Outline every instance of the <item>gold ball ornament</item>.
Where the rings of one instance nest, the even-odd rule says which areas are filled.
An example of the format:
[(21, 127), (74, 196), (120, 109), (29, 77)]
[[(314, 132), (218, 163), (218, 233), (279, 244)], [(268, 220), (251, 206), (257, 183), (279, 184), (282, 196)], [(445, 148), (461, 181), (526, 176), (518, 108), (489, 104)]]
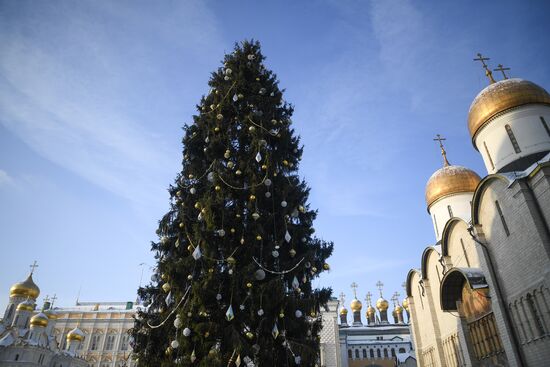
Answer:
[(325, 270), (330, 270), (330, 265), (327, 263), (323, 264), (324, 271)]
[(231, 228), (230, 231), (233, 235), (234, 234), (236, 230), (234, 229), (236, 228)]
[(192, 245), (188, 245), (187, 250), (190, 252), (194, 251), (193, 250), (193, 246)]
[(261, 235), (257, 235), (256, 238), (256, 240), (261, 241), (262, 240), (262, 236)]
[(217, 114), (216, 118), (219, 120), (222, 120), (223, 119), (223, 115), (220, 113), (221, 114)]
[(291, 249), (290, 251), (289, 249), (289, 254), (292, 258), (296, 255), (296, 251), (295, 249)]
[(217, 185), (216, 187), (215, 185), (215, 191), (220, 191), (221, 190), (221, 186)]
[(305, 207), (301, 205), (298, 207), (298, 208), (300, 212), (304, 213), (305, 211)]
[(250, 194), (249, 200), (252, 201), (256, 200), (256, 196), (252, 194), (251, 196)]
[(213, 268), (209, 268), (208, 271), (211, 275), (214, 271), (214, 269)]
[(238, 98), (241, 99), (245, 98), (244, 97), (244, 95), (242, 94), (238, 94)]
[(240, 175), (242, 174), (242, 171), (240, 170), (238, 170), (234, 173), (239, 176)]
[(251, 284), (250, 282), (246, 284), (246, 287), (250, 289), (251, 287), (252, 289), (253, 284), (252, 286), (252, 282)]
[(250, 126), (249, 129), (250, 132), (253, 132), (257, 129), (253, 126)]
[(184, 227), (184, 223), (182, 222), (180, 222), (179, 225), (180, 228), (183, 228)]
[(261, 166), (262, 170), (265, 170), (263, 171), (267, 170), (268, 166), (267, 168), (267, 164), (266, 166), (265, 164)]
[(172, 353), (172, 349), (171, 347), (167, 347), (165, 351), (165, 355), (170, 356)]
[(163, 291), (167, 293), (171, 290), (171, 287), (169, 283), (164, 283), (162, 286)]
[(283, 160), (282, 164), (283, 162), (283, 165), (288, 166), (289, 164), (290, 163), (286, 160)]
[(231, 265), (237, 264), (236, 263), (236, 259), (233, 257), (229, 257), (228, 259), (227, 257), (227, 262)]
[(168, 275), (164, 273), (162, 274), (161, 275), (161, 279), (165, 281), (168, 279)]
[(246, 336), (248, 339), (253, 339), (254, 335), (252, 332), (248, 332), (247, 331)]
[(192, 275), (188, 275), (187, 278), (188, 280), (192, 280), (193, 279)]
[(193, 179), (194, 177), (194, 175), (193, 174), (189, 174), (188, 177), (189, 179)]
[(284, 318), (285, 315), (282, 311), (279, 315), (279, 318)]
[(210, 334), (207, 330), (207, 333), (206, 331), (204, 335), (207, 339), (210, 335)]
[(227, 163), (227, 167), (230, 169), (233, 169), (234, 167), (234, 163), (230, 161), (230, 162)]
[(313, 273), (317, 272), (317, 268), (316, 267), (312, 267), (311, 270)]
[(196, 209), (200, 209), (201, 208), (201, 204), (198, 202), (197, 201), (194, 205), (194, 206)]
[(229, 158), (231, 154), (230, 150), (226, 150), (224, 154), (224, 158), (228, 159)]
[(206, 208), (202, 208), (201, 211), (202, 214), (206, 214)]
[(177, 197), (181, 196), (181, 191), (178, 190), (176, 193), (176, 196), (179, 196)]

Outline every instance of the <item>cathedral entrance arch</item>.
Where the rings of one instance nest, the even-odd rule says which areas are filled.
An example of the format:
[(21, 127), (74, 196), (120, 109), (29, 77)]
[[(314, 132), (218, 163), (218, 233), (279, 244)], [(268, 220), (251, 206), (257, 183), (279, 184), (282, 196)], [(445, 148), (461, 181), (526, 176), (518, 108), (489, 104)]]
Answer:
[(441, 296), (440, 302), (443, 312), (457, 312), (466, 325), (464, 332), (472, 347), (474, 356), (479, 362), (481, 366), (508, 366), (507, 360), (493, 311), (487, 282), (481, 269), (473, 268), (453, 268), (446, 273), (440, 284)]

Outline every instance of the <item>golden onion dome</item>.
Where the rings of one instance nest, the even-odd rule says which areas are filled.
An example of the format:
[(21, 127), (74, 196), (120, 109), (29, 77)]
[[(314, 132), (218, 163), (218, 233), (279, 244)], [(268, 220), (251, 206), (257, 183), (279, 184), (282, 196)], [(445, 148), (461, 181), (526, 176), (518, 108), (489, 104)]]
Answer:
[(75, 327), (75, 328), (68, 332), (66, 337), (67, 341), (80, 341), (80, 342), (84, 340), (84, 333), (77, 327)]
[(402, 303), (404, 309), (408, 311), (409, 309), (409, 303), (408, 298), (405, 298)]
[(10, 289), (10, 297), (28, 297), (32, 299), (36, 299), (40, 294), (40, 290), (34, 282), (32, 278), (32, 272), (25, 281), (14, 284)]
[(474, 171), (464, 167), (456, 165), (446, 165), (433, 173), (427, 183), (425, 193), (426, 202), (428, 209), (436, 201), (445, 196), (465, 192), (474, 192), (481, 179)]
[(388, 301), (382, 298), (379, 298), (376, 303), (376, 308), (380, 311), (385, 311), (388, 309), (389, 305)]
[(503, 112), (513, 108), (529, 104), (543, 104), (550, 105), (550, 94), (543, 88), (529, 81), (517, 78), (513, 78), (504, 80), (491, 84), (480, 92), (471, 104), (468, 116), (468, 127), (472, 140), (481, 127), (494, 117)]
[(375, 315), (376, 312), (374, 307), (370, 306), (368, 306), (366, 313), (367, 317), (371, 317), (371, 316)]
[(44, 313), (40, 312), (32, 317), (30, 320), (30, 325), (33, 326), (46, 327), (48, 324), (49, 320), (47, 316)]
[(394, 312), (398, 313), (399, 314), (403, 313), (403, 308), (399, 305), (398, 305), (394, 308)]
[(24, 301), (20, 303), (19, 303), (16, 309), (18, 311), (34, 311), (35, 306), (33, 302), (29, 299), (28, 299)]
[(352, 311), (352, 312), (356, 312), (361, 311), (362, 307), (362, 303), (359, 300), (355, 299), (353, 300), (352, 301), (350, 307)]
[(345, 307), (342, 307), (340, 310), (340, 315), (347, 315), (348, 311)]

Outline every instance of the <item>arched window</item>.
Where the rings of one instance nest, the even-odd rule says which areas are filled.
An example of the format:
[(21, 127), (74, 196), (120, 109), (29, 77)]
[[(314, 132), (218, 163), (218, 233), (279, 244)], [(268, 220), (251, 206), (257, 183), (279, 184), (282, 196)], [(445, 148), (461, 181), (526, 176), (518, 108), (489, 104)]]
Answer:
[(370, 358), (373, 359), (374, 359), (374, 351), (372, 348), (370, 351)]
[(355, 358), (359, 359), (359, 351), (357, 348), (355, 351)]
[(381, 358), (381, 354), (380, 349), (377, 349), (377, 358)]
[(363, 349), (363, 358), (365, 358), (366, 360), (367, 356), (367, 350), (365, 349)]
[(351, 359), (352, 359), (352, 350), (350, 350), (352, 349), (348, 350), (348, 358)]
[(406, 352), (405, 348), (399, 348), (398, 352), (401, 353), (406, 353)]
[(384, 357), (387, 358), (388, 358), (388, 352), (386, 348), (384, 348)]

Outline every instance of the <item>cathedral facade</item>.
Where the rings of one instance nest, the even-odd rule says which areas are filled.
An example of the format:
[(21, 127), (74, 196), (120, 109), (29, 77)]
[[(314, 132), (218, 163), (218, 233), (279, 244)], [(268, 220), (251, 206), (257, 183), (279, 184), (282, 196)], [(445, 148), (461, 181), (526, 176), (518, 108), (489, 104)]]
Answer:
[(3, 317), (0, 321), (0, 366), (30, 366), (69, 367), (87, 367), (88, 363), (80, 356), (79, 350), (85, 338), (84, 333), (76, 326), (69, 330), (64, 335), (63, 346), (59, 343), (56, 326), (58, 316), (57, 312), (52, 309), (49, 301), (44, 302), (44, 306), (40, 310), (36, 310), (36, 301), (40, 293), (40, 288), (33, 282), (32, 271), (27, 279), (12, 286), (10, 290), (9, 301)]
[(488, 173), (482, 178), (468, 168), (450, 164), (442, 144), (443, 166), (432, 175), (426, 186), (426, 206), (433, 223), (436, 242), (424, 250), (420, 259), (420, 268), (410, 270), (405, 282), (411, 319), (410, 323), (420, 366), (549, 366), (550, 360), (550, 93), (534, 83), (517, 78), (495, 81), (481, 54), (479, 55), (491, 83), (474, 98), (469, 111), (468, 126), (474, 147), (481, 155)]

